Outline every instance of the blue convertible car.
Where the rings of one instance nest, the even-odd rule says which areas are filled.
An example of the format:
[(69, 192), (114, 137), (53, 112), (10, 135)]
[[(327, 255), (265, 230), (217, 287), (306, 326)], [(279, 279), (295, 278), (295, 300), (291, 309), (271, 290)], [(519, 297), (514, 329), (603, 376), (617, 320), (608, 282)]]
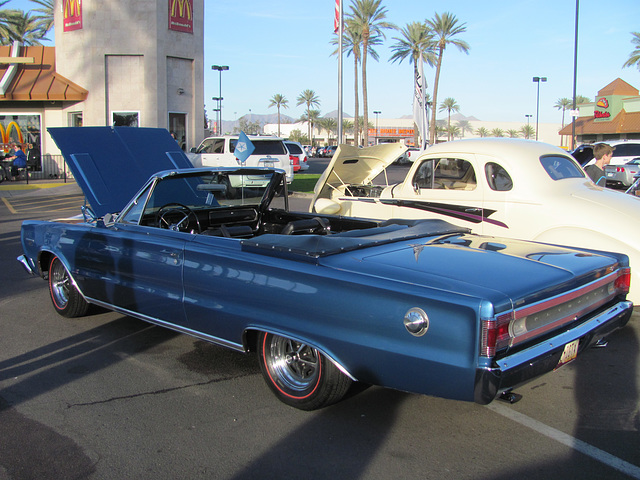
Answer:
[(289, 211), (285, 172), (271, 169), (215, 168), (193, 169), (167, 131), (141, 128), (82, 127), (50, 130), (85, 194), (84, 219), (50, 222), (26, 221), (21, 229), (24, 254), (19, 259), (30, 272), (47, 279), (55, 311), (67, 317), (82, 316), (94, 304), (243, 352), (256, 351), (265, 381), (280, 400), (299, 409), (317, 409), (342, 399), (353, 381), (485, 404), (511, 388), (561, 366), (628, 321), (633, 307), (626, 299), (630, 275), (627, 256), (470, 234), (466, 229), (439, 220), (379, 221)]

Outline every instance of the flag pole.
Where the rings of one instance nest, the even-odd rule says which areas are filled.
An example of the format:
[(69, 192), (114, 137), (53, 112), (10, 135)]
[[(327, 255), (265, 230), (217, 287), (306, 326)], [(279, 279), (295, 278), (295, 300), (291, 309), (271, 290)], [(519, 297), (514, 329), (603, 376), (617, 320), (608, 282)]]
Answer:
[(343, 142), (343, 31), (344, 27), (343, 14), (343, 0), (336, 0), (337, 4), (339, 4), (338, 15), (339, 13), (339, 45), (338, 78), (338, 126), (337, 124), (338, 132), (338, 145)]

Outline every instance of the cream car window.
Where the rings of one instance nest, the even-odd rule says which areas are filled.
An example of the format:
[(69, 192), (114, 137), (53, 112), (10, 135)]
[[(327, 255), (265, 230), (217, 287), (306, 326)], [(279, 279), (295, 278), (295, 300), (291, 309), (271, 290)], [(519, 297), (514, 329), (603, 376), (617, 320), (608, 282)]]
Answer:
[(492, 162), (488, 162), (485, 166), (485, 171), (487, 182), (490, 188), (495, 191), (510, 191), (513, 186), (512, 179), (505, 169), (499, 164)]
[(468, 190), (475, 190), (477, 183), (475, 171), (471, 163), (463, 159), (449, 158), (442, 158), (438, 159), (429, 159), (422, 162), (413, 178), (413, 185), (418, 188), (427, 189)]

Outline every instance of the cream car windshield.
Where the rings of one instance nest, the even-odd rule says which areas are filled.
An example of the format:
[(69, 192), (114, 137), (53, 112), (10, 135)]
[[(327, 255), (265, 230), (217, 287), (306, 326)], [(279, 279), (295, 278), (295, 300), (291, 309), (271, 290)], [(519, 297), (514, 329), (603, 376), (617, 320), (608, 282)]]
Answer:
[(583, 178), (585, 175), (582, 169), (578, 167), (576, 163), (567, 157), (552, 155), (540, 157), (540, 161), (547, 174), (555, 181), (570, 178)]

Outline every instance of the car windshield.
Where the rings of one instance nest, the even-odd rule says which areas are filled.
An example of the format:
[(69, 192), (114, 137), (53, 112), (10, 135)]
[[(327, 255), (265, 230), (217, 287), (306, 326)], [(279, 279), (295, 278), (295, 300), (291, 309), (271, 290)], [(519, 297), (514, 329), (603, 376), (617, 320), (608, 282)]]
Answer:
[(140, 223), (142, 219), (153, 216), (163, 207), (169, 205), (185, 207), (195, 211), (202, 210), (223, 209), (228, 207), (243, 206), (257, 206), (261, 204), (268, 192), (272, 191), (271, 184), (276, 174), (272, 171), (264, 172), (257, 170), (250, 170), (243, 173), (235, 172), (213, 172), (172, 175), (161, 179), (154, 184), (149, 185), (120, 217), (118, 221), (124, 223)]
[(582, 178), (585, 176), (583, 171), (572, 161), (569, 158), (561, 156), (552, 155), (548, 156), (540, 157), (540, 161), (547, 174), (555, 181), (568, 178)]
[[(259, 140), (251, 139), (252, 144), (254, 145), (255, 149), (252, 155), (283, 155), (287, 153), (284, 146), (283, 142), (280, 140), (270, 139), (272, 140)], [(230, 150), (232, 154), (235, 150), (238, 139), (230, 139)]]

